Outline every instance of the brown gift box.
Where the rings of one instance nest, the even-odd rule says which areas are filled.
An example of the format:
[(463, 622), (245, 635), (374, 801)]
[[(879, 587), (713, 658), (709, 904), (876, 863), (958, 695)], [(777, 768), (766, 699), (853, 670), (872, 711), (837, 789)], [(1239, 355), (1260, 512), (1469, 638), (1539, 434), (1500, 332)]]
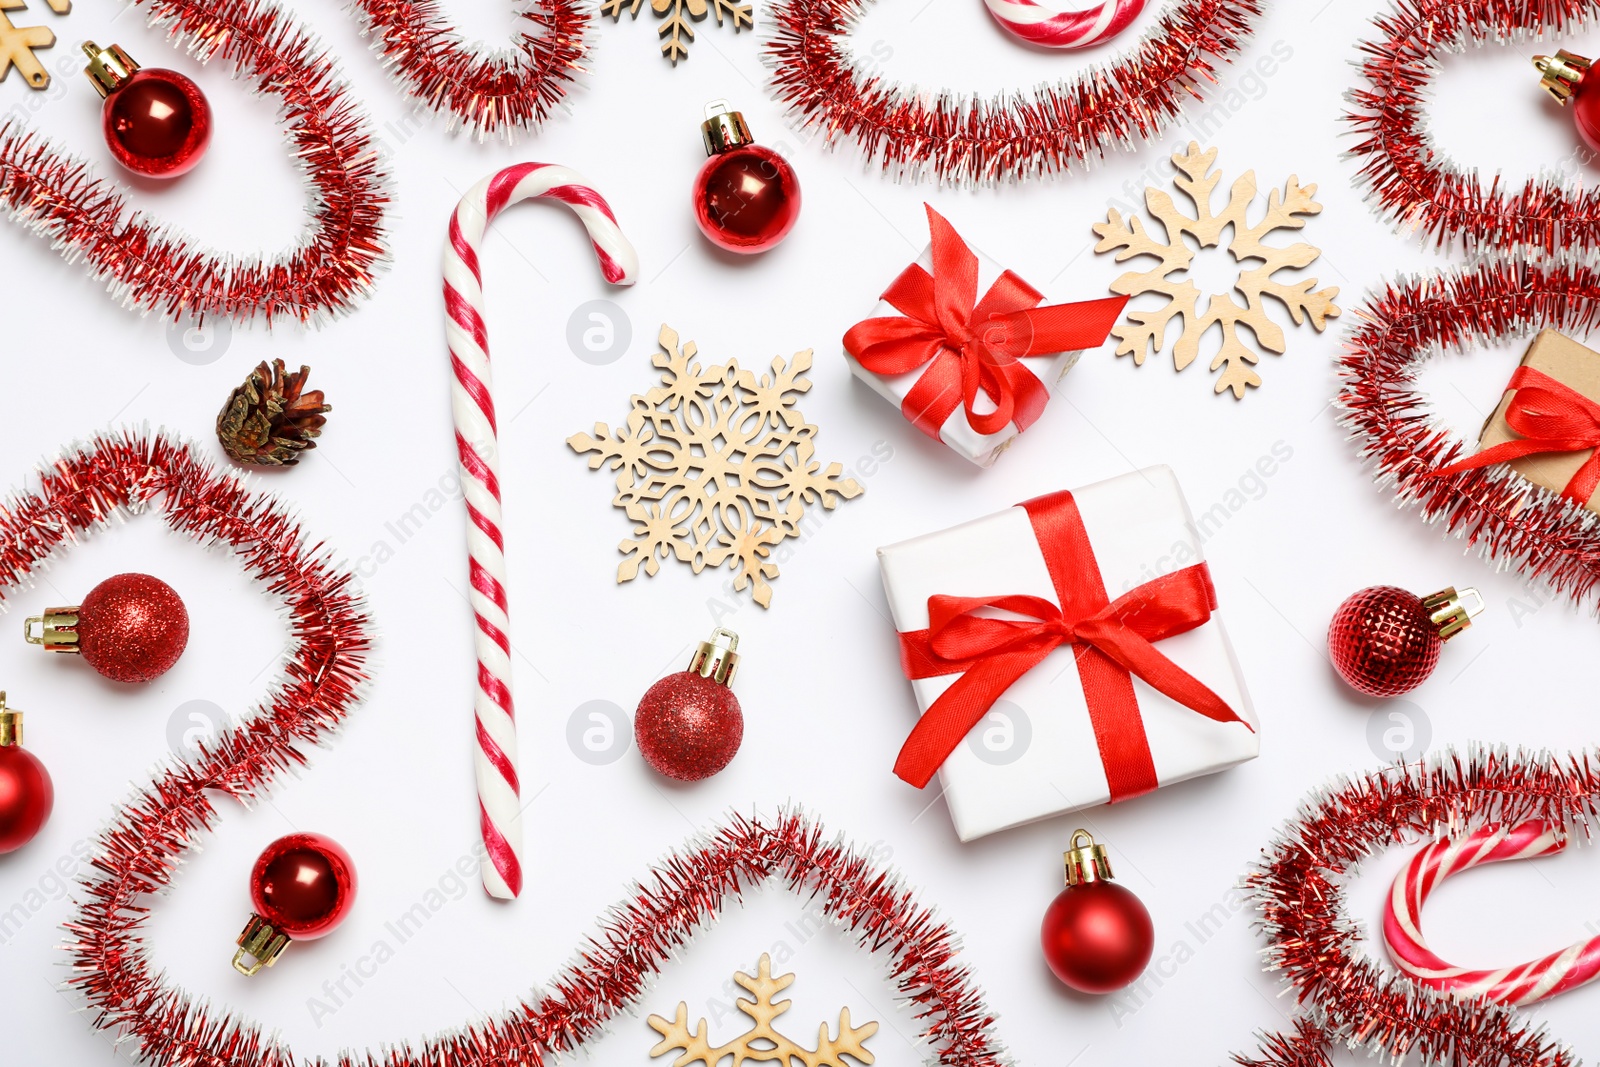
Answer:
[[(1545, 329), (1533, 340), (1521, 364), (1542, 372), (1588, 398), (1600, 402), (1600, 354), (1554, 330)], [(1591, 448), (1579, 451), (1534, 454), (1510, 461), (1507, 465), (1525, 478), (1558, 494), (1563, 492), (1573, 477), (1594, 452)], [(1515, 394), (1508, 390), (1484, 426), (1479, 443), (1479, 452), (1500, 444), (1522, 438), (1506, 422), (1505, 413)], [(1588, 510), (1600, 512), (1600, 490), (1587, 503)]]

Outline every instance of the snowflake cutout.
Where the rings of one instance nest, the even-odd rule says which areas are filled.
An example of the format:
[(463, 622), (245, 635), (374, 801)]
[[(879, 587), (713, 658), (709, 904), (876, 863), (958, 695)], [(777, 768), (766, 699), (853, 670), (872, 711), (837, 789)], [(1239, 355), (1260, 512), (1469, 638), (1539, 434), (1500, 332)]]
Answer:
[(826, 510), (863, 493), (863, 487), (843, 474), (838, 462), (823, 469), (814, 456), (815, 426), (808, 425), (794, 404), (812, 385), (803, 375), (812, 365), (812, 350), (800, 351), (787, 362), (775, 356), (768, 373), (759, 377), (734, 362), (704, 369), (694, 361), (698, 348), (663, 324), (653, 365), (663, 371), (660, 385), (632, 399), (626, 424), (613, 430), (598, 422), (592, 434), (577, 433), (566, 441), (575, 452), (589, 455), (589, 468), (616, 470), (614, 503), (637, 525), (618, 547), (625, 556), (616, 573), (619, 583), (659, 572), (659, 560), (672, 555), (698, 572), (725, 564), (736, 571), (735, 590), (751, 588), (754, 602), (768, 608), (778, 568), (770, 554), (785, 538), (800, 536), (805, 504), (820, 503)]
[[(1306, 217), (1322, 212), (1315, 196), (1317, 185), (1301, 186), (1291, 174), (1283, 190), (1272, 189), (1264, 216), (1252, 226), (1247, 216), (1258, 191), (1253, 170), (1233, 183), (1225, 209), (1214, 214), (1212, 197), (1223, 176), (1212, 168), (1218, 153), (1216, 147), (1202, 153), (1195, 142), (1171, 158), (1180, 173), (1172, 184), (1194, 204), (1193, 216), (1183, 213), (1164, 189), (1146, 188), (1146, 206), (1165, 231), (1161, 240), (1145, 229), (1137, 215), (1124, 218), (1112, 208), (1105, 223), (1095, 224), (1097, 254), (1117, 250), (1116, 263), (1140, 256), (1151, 256), (1160, 261), (1148, 271), (1129, 271), (1111, 285), (1112, 292), (1132, 296), (1155, 292), (1168, 298), (1159, 309), (1131, 311), (1111, 332), (1120, 340), (1116, 355), (1130, 355), (1141, 366), (1150, 352), (1161, 354), (1169, 323), (1181, 317), (1184, 327), (1173, 352), (1176, 370), (1182, 371), (1197, 357), (1201, 338), (1214, 325), (1222, 326), (1223, 344), (1210, 369), (1224, 368), (1214, 392), (1232, 390), (1238, 400), (1262, 381), (1253, 368), (1261, 356), (1241, 338), (1241, 328), (1248, 328), (1261, 348), (1280, 355), (1286, 350), (1284, 332), (1267, 313), (1266, 296), (1283, 303), (1297, 326), (1308, 319), (1319, 333), (1340, 310), (1335, 303), (1338, 287), (1313, 292), (1318, 280), (1276, 281), (1276, 272), (1307, 267), (1321, 255), (1320, 250), (1303, 242), (1279, 248), (1264, 243), (1277, 230), (1302, 230)], [(1185, 274), (1196, 256), (1184, 238), (1192, 237), (1202, 249), (1218, 247), (1230, 226), (1234, 232), (1226, 248), (1241, 269), (1229, 294), (1211, 294), (1205, 312), (1198, 310), (1202, 293)], [(1248, 261), (1259, 261), (1260, 265), (1245, 270)]]
[[(692, 42), (695, 36), (690, 20), (702, 21), (709, 12), (714, 13), (718, 26), (722, 24), (725, 17), (731, 19), (735, 33), (753, 25), (752, 5), (739, 3), (735, 0), (707, 0), (651, 0), (651, 10), (659, 18), (666, 17), (657, 33), (662, 39), (661, 52), (675, 66), (679, 59), (688, 56), (688, 42)], [(636, 21), (643, 0), (602, 0), (601, 11), (618, 21), (625, 7)]]
[(687, 1005), (681, 1001), (672, 1021), (655, 1014), (647, 1018), (648, 1025), (663, 1037), (650, 1051), (651, 1057), (681, 1050), (671, 1067), (683, 1067), (698, 1062), (707, 1067), (714, 1067), (726, 1058), (732, 1057), (732, 1067), (740, 1067), (745, 1061), (773, 1063), (786, 1067), (796, 1062), (806, 1067), (848, 1067), (844, 1056), (870, 1066), (875, 1059), (863, 1042), (878, 1031), (878, 1022), (868, 1022), (859, 1027), (852, 1026), (848, 1007), (841, 1008), (837, 1036), (830, 1038), (826, 1021), (819, 1026), (817, 1049), (808, 1051), (773, 1028), (773, 1020), (790, 1009), (790, 1000), (774, 1002), (773, 998), (794, 982), (794, 974), (772, 977), (770, 956), (764, 953), (759, 960), (757, 976), (736, 972), (734, 980), (755, 998), (737, 1000), (738, 1010), (753, 1021), (746, 1033), (725, 1045), (713, 1047), (708, 1040), (706, 1019), (700, 1019), (692, 1030), (688, 1024)]

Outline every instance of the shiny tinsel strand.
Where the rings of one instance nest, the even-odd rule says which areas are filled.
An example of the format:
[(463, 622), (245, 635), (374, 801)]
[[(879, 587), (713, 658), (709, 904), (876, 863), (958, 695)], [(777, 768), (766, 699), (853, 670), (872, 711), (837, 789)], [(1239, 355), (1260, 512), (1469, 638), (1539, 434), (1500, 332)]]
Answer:
[(1439, 994), (1381, 967), (1363, 954), (1361, 926), (1349, 915), (1345, 888), (1363, 861), (1384, 850), (1467, 833), (1485, 825), (1510, 825), (1537, 818), (1587, 836), (1600, 809), (1600, 752), (1560, 760), (1550, 756), (1474, 746), (1463, 756), (1451, 751), (1422, 763), (1393, 765), (1355, 778), (1341, 778), (1302, 801), (1298, 814), (1284, 826), (1246, 879), (1268, 947), (1263, 952), (1267, 970), (1279, 972), (1296, 992), (1303, 1014), (1292, 1033), (1264, 1037), (1259, 1057), (1236, 1057), (1234, 1062), (1259, 1067), (1326, 1067), (1325, 1050), (1336, 1043), (1396, 1062), (1455, 1067), (1577, 1067), (1572, 1053), (1517, 1011), (1481, 1000)]
[[(1403, 229), (1421, 231), (1441, 247), (1457, 244), (1472, 254), (1517, 248), (1551, 253), (1570, 248), (1592, 253), (1600, 246), (1600, 190), (1584, 191), (1579, 181), (1550, 174), (1533, 179), (1514, 192), (1506, 189), (1498, 176), (1486, 184), (1475, 172), (1463, 171), (1438, 150), (1427, 124), (1430, 91), (1442, 54), (1463, 52), (1468, 48), (1551, 39), (1580, 28), (1600, 13), (1598, 0), (1398, 0), (1391, 12), (1374, 19), (1378, 37), (1361, 43), (1359, 68), (1365, 84), (1348, 95), (1355, 110), (1346, 117), (1361, 138), (1351, 154), (1362, 162), (1360, 177), (1376, 210)], [(1530, 71), (1527, 93), (1542, 92)]]
[(451, 128), (463, 127), (479, 140), (494, 134), (513, 140), (518, 132), (536, 129), (565, 98), (586, 51), (585, 37), (591, 17), (591, 9), (573, 0), (539, 0), (519, 10), (519, 18), (531, 24), (531, 31), (520, 33), (511, 49), (485, 54), (473, 50), (452, 30), (435, 0), (352, 0), (351, 7), (369, 34), (383, 65), (411, 97), (445, 118)]
[(257, 316), (317, 323), (347, 310), (372, 288), (375, 273), (387, 263), (383, 226), (388, 180), (366, 120), (322, 47), (270, 0), (134, 0), (133, 5), (201, 61), (220, 55), (261, 93), (277, 99), (293, 158), (306, 174), (312, 192), (311, 223), (286, 252), (270, 258), (238, 258), (199, 248), (187, 236), (132, 209), (114, 183), (95, 175), (86, 163), (65, 154), (17, 119), (0, 123), (0, 208), (50, 242), (70, 263), (82, 259), (121, 304), (179, 319), (219, 316), (244, 321)]
[(1515, 261), (1488, 262), (1463, 271), (1392, 282), (1356, 313), (1362, 323), (1351, 335), (1340, 363), (1342, 386), (1335, 402), (1381, 486), (1392, 487), (1401, 502), (1479, 549), (1484, 556), (1547, 584), (1577, 603), (1600, 600), (1600, 516), (1501, 468), (1478, 469), (1447, 478), (1433, 478), (1432, 472), (1468, 454), (1468, 446), (1430, 416), (1424, 397), (1414, 388), (1418, 364), (1439, 351), (1464, 352), (1476, 346), (1549, 328), (1581, 334), (1600, 320), (1600, 273), (1585, 265), (1557, 260), (1538, 267)]
[(1217, 68), (1237, 56), (1261, 11), (1261, 0), (1175, 0), (1146, 38), (1122, 59), (1070, 81), (1040, 87), (1030, 94), (1004, 93), (983, 100), (945, 91), (933, 94), (862, 73), (851, 57), (847, 41), (871, 0), (780, 0), (767, 17), (774, 28), (762, 47), (775, 95), (805, 127), (818, 129), (829, 142), (842, 135), (856, 140), (864, 155), (892, 176), (980, 186), (1062, 172), (1094, 161), (1113, 149), (1153, 140), (1179, 117), (1185, 104), (1204, 97), (1203, 85), (1216, 82)]

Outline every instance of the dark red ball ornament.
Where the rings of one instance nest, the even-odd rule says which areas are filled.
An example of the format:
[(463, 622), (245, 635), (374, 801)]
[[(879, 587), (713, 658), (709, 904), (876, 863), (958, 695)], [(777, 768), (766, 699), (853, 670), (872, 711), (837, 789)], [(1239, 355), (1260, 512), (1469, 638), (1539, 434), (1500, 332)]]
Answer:
[(791, 166), (779, 153), (755, 143), (741, 112), (731, 111), (725, 100), (709, 103), (701, 130), (708, 158), (696, 176), (693, 189), (696, 221), (706, 237), (719, 247), (738, 254), (761, 253), (775, 246), (795, 227), (801, 206), (800, 182)]
[(193, 168), (203, 156), (210, 141), (212, 123), (209, 103), (197, 85), (185, 75), (163, 68), (142, 68), (117, 44), (104, 49), (89, 41), (82, 46), (90, 61), (84, 71), (103, 98), (102, 125), (107, 145), (118, 162), (135, 173), (158, 179), (174, 178)]
[(80, 606), (46, 608), (45, 614), (26, 619), (25, 639), (54, 653), (79, 654), (98, 673), (113, 680), (128, 683), (147, 682), (171, 669), (186, 648), (190, 622), (183, 602), (173, 588), (150, 574), (124, 573), (106, 579), (91, 590)]
[(233, 967), (247, 977), (273, 965), (291, 940), (312, 940), (328, 934), (351, 912), (359, 886), (353, 861), (343, 848), (326, 835), (296, 832), (273, 841), (257, 859), (250, 874), (250, 891), (254, 913), (237, 941), (239, 948), (233, 958)]
[(1564, 106), (1571, 102), (1574, 122), (1579, 134), (1592, 151), (1600, 151), (1600, 90), (1595, 83), (1600, 80), (1589, 76), (1592, 60), (1561, 49), (1555, 57), (1542, 55), (1536, 56), (1533, 61), (1542, 78), (1540, 85)]
[(34, 838), (46, 822), (53, 807), (53, 786), (49, 774), (39, 759), (23, 748), (23, 712), (6, 708), (6, 694), (0, 690), (0, 855), (17, 850)]
[(688, 669), (659, 680), (645, 693), (636, 712), (634, 724), (636, 742), (646, 762), (660, 774), (682, 781), (697, 781), (718, 773), (732, 760), (742, 742), (743, 718), (739, 703), (730, 688), (739, 660), (737, 635), (720, 627), (695, 652)]
[[(1483, 600), (1475, 588), (1458, 592), (1452, 587), (1423, 598), (1394, 586), (1376, 586), (1359, 591), (1343, 602), (1335, 613), (1328, 630), (1328, 646), (1334, 669), (1346, 683), (1361, 693), (1376, 697), (1392, 697), (1411, 691), (1429, 677), (1437, 665), (1444, 642), (1471, 626), (1471, 618), (1483, 610)], [(1476, 604), (1470, 610), (1463, 601), (1469, 596)]]
[(1136, 895), (1113, 880), (1107, 851), (1084, 829), (1075, 830), (1064, 856), (1066, 887), (1047, 908), (1041, 928), (1041, 941), (1047, 964), (1059, 980), (1078, 992), (1097, 994), (1111, 993), (1133, 984), (1148, 964), (1154, 948), (1154, 929), (1148, 911)]

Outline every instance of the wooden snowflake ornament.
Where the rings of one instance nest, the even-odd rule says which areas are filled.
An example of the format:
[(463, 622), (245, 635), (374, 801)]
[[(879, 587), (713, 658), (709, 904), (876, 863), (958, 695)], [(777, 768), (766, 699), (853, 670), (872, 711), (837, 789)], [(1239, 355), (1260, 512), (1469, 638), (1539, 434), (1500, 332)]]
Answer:
[(794, 982), (794, 974), (772, 977), (770, 956), (764, 953), (759, 960), (757, 976), (736, 972), (734, 981), (752, 995), (754, 1000), (738, 999), (737, 1008), (753, 1022), (745, 1033), (727, 1044), (712, 1047), (707, 1036), (707, 1022), (702, 1018), (690, 1029), (686, 1003), (680, 1002), (672, 1021), (655, 1014), (648, 1017), (648, 1025), (663, 1037), (649, 1052), (652, 1057), (680, 1050), (671, 1067), (684, 1067), (697, 1062), (713, 1067), (731, 1056), (733, 1067), (740, 1067), (745, 1061), (775, 1063), (783, 1067), (848, 1067), (845, 1055), (860, 1064), (871, 1065), (875, 1059), (863, 1043), (879, 1030), (876, 1021), (853, 1027), (848, 1007), (841, 1008), (837, 1036), (830, 1037), (827, 1021), (820, 1024), (816, 1050), (808, 1050), (775, 1030), (772, 1022), (791, 1007), (791, 1001), (774, 1001), (774, 997)]
[[(753, 26), (752, 6), (732, 0), (651, 0), (651, 10), (659, 18), (666, 17), (657, 32), (662, 41), (660, 51), (675, 66), (679, 59), (688, 56), (688, 43), (693, 41), (695, 34), (690, 20), (703, 21), (708, 12), (714, 13), (718, 26), (722, 24), (725, 17), (731, 20), (735, 32)], [(643, 0), (602, 0), (601, 11), (617, 21), (625, 8), (636, 21)]]
[(785, 538), (800, 536), (805, 504), (819, 503), (828, 510), (864, 491), (836, 462), (823, 468), (814, 458), (816, 427), (806, 423), (794, 403), (812, 384), (803, 376), (813, 363), (810, 349), (798, 353), (787, 362), (775, 356), (765, 376), (742, 369), (735, 361), (706, 369), (696, 362), (697, 347), (663, 324), (653, 364), (662, 371), (661, 385), (633, 398), (626, 424), (613, 430), (601, 423), (566, 440), (573, 451), (589, 455), (589, 467), (616, 470), (614, 503), (635, 522), (633, 537), (621, 541), (618, 583), (657, 573), (660, 559), (672, 554), (698, 572), (725, 564), (737, 571), (735, 590), (752, 586), (755, 603), (767, 608), (778, 568), (770, 553)]
[[(1279, 355), (1285, 352), (1284, 332), (1267, 313), (1266, 298), (1270, 296), (1285, 306), (1297, 326), (1308, 319), (1319, 333), (1340, 310), (1335, 303), (1338, 287), (1315, 291), (1316, 278), (1277, 281), (1277, 272), (1308, 267), (1321, 255), (1320, 250), (1302, 241), (1282, 248), (1265, 243), (1276, 230), (1302, 230), (1306, 218), (1323, 210), (1315, 198), (1317, 185), (1301, 186), (1292, 174), (1281, 191), (1272, 189), (1264, 215), (1253, 225), (1247, 216), (1258, 191), (1253, 170), (1234, 182), (1225, 208), (1215, 212), (1212, 197), (1223, 176), (1213, 168), (1218, 149), (1202, 152), (1195, 142), (1171, 158), (1180, 173), (1172, 184), (1193, 202), (1194, 214), (1185, 214), (1163, 188), (1146, 188), (1146, 206), (1164, 230), (1160, 238), (1146, 229), (1136, 215), (1125, 220), (1112, 208), (1105, 223), (1095, 224), (1097, 254), (1116, 250), (1116, 263), (1146, 255), (1159, 261), (1148, 270), (1125, 273), (1110, 286), (1113, 292), (1134, 297), (1152, 292), (1168, 298), (1164, 307), (1132, 311), (1111, 333), (1120, 340), (1116, 355), (1130, 355), (1141, 366), (1150, 352), (1162, 353), (1169, 323), (1180, 318), (1184, 325), (1174, 350), (1175, 369), (1182, 372), (1198, 355), (1201, 339), (1214, 324), (1221, 327), (1223, 343), (1210, 368), (1222, 371), (1214, 391), (1231, 390), (1237, 400), (1262, 382), (1254, 367), (1261, 355), (1241, 338), (1241, 327), (1251, 331), (1259, 347)], [(1230, 292), (1210, 295), (1204, 312), (1199, 309), (1202, 293), (1187, 275), (1196, 254), (1185, 239), (1192, 238), (1201, 249), (1219, 247), (1230, 226), (1233, 232), (1226, 248), (1241, 269)], [(1253, 260), (1260, 265), (1244, 269)]]
[[(53, 31), (43, 26), (15, 26), (5, 12), (24, 9), (25, 0), (0, 0), (0, 79), (4, 79), (14, 66), (33, 89), (40, 90), (47, 88), (51, 79), (48, 71), (34, 53), (35, 49), (52, 47), (56, 40)], [(50, 6), (60, 15), (70, 9), (70, 1), (52, 0)]]

